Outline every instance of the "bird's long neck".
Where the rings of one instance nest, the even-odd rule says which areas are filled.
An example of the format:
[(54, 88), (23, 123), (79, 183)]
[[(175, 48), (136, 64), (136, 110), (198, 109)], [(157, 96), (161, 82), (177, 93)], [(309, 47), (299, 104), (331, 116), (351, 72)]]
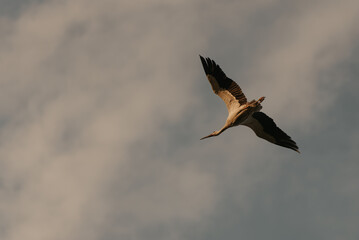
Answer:
[(230, 127), (228, 126), (225, 125), (225, 126), (218, 131), (215, 132), (215, 135), (218, 136), (219, 135), (227, 129)]
[(228, 127), (229, 126), (224, 126), (223, 128), (218, 131), (215, 131), (209, 135), (205, 137), (201, 138), (201, 140), (205, 139), (210, 137), (217, 136), (227, 129)]

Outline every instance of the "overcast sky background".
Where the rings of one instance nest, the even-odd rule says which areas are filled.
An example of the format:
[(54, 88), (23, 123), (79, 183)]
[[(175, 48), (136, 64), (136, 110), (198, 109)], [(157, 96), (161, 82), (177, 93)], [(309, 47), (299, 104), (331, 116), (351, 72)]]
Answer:
[[(155, 0), (0, 0), (0, 239), (5, 240), (62, 240), (95, 239), (108, 240), (253, 239), (304, 239), (359, 240), (359, 96), (359, 2), (355, 0), (306, 0), (302, 1), (264, 0), (229, 1)], [(229, 76), (240, 85), (249, 100), (266, 96), (262, 109), (299, 144), (301, 154), (269, 143), (256, 137), (248, 127), (236, 127), (215, 138), (199, 141), (201, 137), (221, 128), (225, 121), (227, 112), (224, 103), (212, 93), (199, 59), (198, 54), (213, 58)]]

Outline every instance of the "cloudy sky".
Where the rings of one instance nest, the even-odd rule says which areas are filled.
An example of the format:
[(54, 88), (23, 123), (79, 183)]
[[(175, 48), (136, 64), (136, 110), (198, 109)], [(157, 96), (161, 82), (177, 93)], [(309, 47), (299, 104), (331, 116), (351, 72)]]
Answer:
[[(359, 96), (359, 2), (355, 0), (244, 0), (240, 1), (146, 0), (0, 0), (0, 239), (5, 240), (99, 240), (169, 240), (192, 239), (200, 240), (231, 239), (304, 239), (359, 240)], [(299, 144), (301, 154), (269, 143), (256, 137), (248, 127), (236, 127), (215, 138), (199, 141), (201, 137), (221, 128), (225, 121), (227, 111), (222, 101), (212, 93), (199, 60), (198, 54), (213, 58), (231, 78), (238, 82), (249, 100), (266, 96), (262, 109)]]

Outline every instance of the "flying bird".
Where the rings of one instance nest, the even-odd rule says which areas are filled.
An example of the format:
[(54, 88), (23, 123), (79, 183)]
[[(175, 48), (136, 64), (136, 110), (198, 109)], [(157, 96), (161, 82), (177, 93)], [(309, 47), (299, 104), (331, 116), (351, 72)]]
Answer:
[(204, 58), (200, 56), (201, 61), (206, 75), (210, 83), (215, 94), (219, 96), (225, 103), (228, 111), (228, 116), (225, 125), (220, 130), (216, 131), (205, 137), (200, 140), (219, 135), (227, 129), (235, 126), (242, 125), (246, 126), (252, 129), (257, 136), (277, 145), (291, 149), (299, 153), (299, 149), (296, 143), (283, 131), (278, 127), (273, 120), (264, 113), (260, 111), (262, 108), (261, 103), (266, 97), (262, 97), (257, 100), (253, 100), (249, 102), (239, 86), (231, 79), (227, 77), (220, 67), (214, 61), (209, 58)]

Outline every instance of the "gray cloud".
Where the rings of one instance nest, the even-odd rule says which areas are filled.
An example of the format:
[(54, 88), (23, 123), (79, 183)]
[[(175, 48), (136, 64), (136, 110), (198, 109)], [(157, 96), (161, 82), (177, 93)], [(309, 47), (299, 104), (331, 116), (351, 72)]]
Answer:
[[(0, 235), (2, 239), (210, 239), (228, 238), (261, 239), (356, 239), (359, 235), (355, 224), (358, 220), (357, 156), (358, 127), (353, 125), (359, 117), (351, 105), (357, 103), (358, 32), (355, 27), (358, 17), (358, 2), (347, 0), (339, 5), (336, 1), (295, 2), (271, 1), (226, 1), (221, 3), (174, 1), (170, 3), (159, 1), (78, 1), (46, 1), (26, 6), (17, 17), (0, 16), (0, 69), (1, 75), (0, 118), (0, 193)], [(214, 58), (228, 75), (241, 85), (249, 99), (267, 96), (263, 109), (298, 142), (303, 153), (299, 155), (257, 139), (249, 129), (243, 127), (232, 130), (217, 138), (204, 141), (198, 139), (224, 124), (226, 110), (220, 99), (212, 94), (200, 65), (198, 54)]]

